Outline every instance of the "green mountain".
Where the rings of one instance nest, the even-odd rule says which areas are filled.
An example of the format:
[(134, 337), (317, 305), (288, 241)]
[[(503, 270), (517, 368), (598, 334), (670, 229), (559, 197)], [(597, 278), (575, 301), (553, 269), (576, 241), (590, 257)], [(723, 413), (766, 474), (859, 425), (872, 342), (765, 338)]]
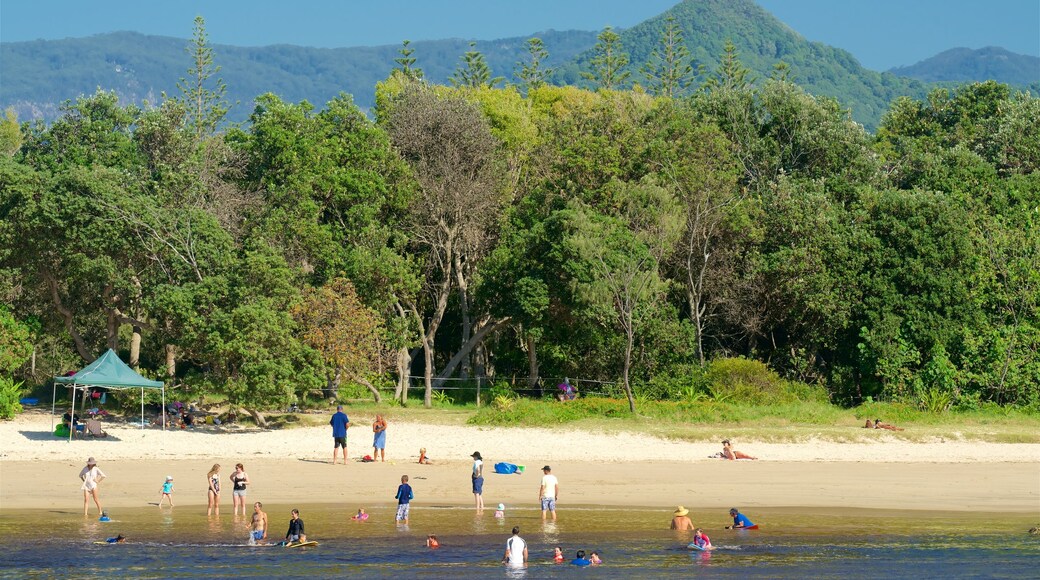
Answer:
[[(103, 89), (116, 91), (124, 103), (158, 102), (163, 92), (172, 95), (180, 94), (177, 84), (191, 63), (185, 50), (189, 40), (168, 37), (148, 36), (131, 32), (120, 32), (81, 38), (46, 41), (0, 43), (0, 60), (3, 64), (0, 80), (0, 107), (13, 106), (21, 119), (56, 119), (60, 102)], [(253, 47), (214, 45), (215, 62), (223, 68), (218, 75), (227, 83), (229, 101), (238, 103), (229, 113), (230, 120), (241, 121), (249, 116), (254, 97), (269, 91), (290, 102), (306, 100), (319, 107), (341, 92), (350, 93), (362, 108), (373, 106), (375, 86), (394, 67), (400, 46), (361, 47), (324, 49), (284, 45)], [(418, 65), (432, 82), (446, 82), (469, 45), (466, 39), (412, 42)], [(511, 79), (515, 65), (527, 52), (526, 37), (479, 42), (477, 46), (485, 55), (494, 73)], [(552, 51), (546, 65), (561, 65), (594, 44), (596, 33), (577, 31), (536, 33)]]
[[(669, 16), (680, 25), (694, 62), (709, 71), (714, 69), (728, 39), (736, 45), (742, 62), (759, 81), (769, 77), (778, 62), (790, 65), (789, 78), (813, 94), (833, 97), (852, 111), (852, 117), (872, 130), (897, 96), (923, 97), (930, 87), (924, 80), (864, 69), (850, 53), (818, 42), (809, 42), (751, 0), (684, 0), (669, 10), (620, 33), (624, 51), (630, 55), (631, 82), (643, 83), (640, 67), (649, 59)], [(57, 117), (60, 102), (98, 89), (115, 90), (124, 102), (158, 102), (162, 93), (179, 94), (177, 83), (189, 66), (188, 40), (120, 32), (83, 38), (0, 44), (0, 107), (13, 106), (21, 119)], [(294, 46), (239, 47), (215, 45), (215, 57), (232, 103), (229, 120), (241, 121), (249, 115), (254, 97), (269, 91), (290, 102), (306, 100), (319, 107), (342, 91), (351, 94), (362, 109), (373, 106), (375, 85), (394, 68), (399, 46), (323, 49)], [(579, 72), (589, 69), (597, 33), (585, 31), (546, 31), (528, 36), (477, 42), (494, 74), (512, 80), (516, 63), (526, 56), (526, 40), (531, 36), (540, 36), (551, 55), (546, 64), (557, 69), (556, 83), (584, 85)], [(445, 83), (469, 48), (467, 39), (412, 42), (417, 64), (432, 82)]]
[[(851, 108), (853, 118), (871, 129), (877, 126), (881, 116), (896, 97), (905, 95), (919, 97), (926, 95), (929, 86), (919, 81), (866, 69), (847, 51), (816, 42), (810, 42), (751, 0), (684, 0), (669, 10), (620, 33), (623, 50), (630, 55), (630, 81), (641, 83), (645, 80), (639, 70), (657, 45), (668, 18), (672, 16), (682, 29), (685, 42), (695, 62), (711, 72), (716, 66), (728, 39), (738, 48), (740, 61), (760, 80), (769, 78), (776, 64), (782, 61), (790, 66), (789, 78), (813, 94), (835, 98), (846, 107)], [(574, 63), (559, 72), (562, 81), (580, 84), (579, 70), (586, 70), (593, 53), (589, 51), (577, 56)]]
[(1035, 91), (1040, 85), (1040, 58), (1014, 53), (998, 47), (986, 47), (981, 49), (957, 48), (951, 49), (912, 65), (890, 69), (890, 72), (899, 76), (912, 78), (927, 82), (970, 82), (992, 80), (1018, 87), (1031, 87)]

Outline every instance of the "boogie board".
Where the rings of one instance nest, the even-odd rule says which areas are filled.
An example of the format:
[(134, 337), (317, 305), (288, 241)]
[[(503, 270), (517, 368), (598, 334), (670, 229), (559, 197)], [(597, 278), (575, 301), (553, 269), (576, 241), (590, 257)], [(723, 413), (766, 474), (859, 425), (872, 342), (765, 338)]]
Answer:
[(698, 545), (694, 543), (690, 543), (687, 547), (689, 549), (699, 551), (707, 551), (706, 548), (699, 546)]
[(309, 547), (318, 545), (318, 542), (314, 541), (308, 541), (306, 542), (297, 542), (285, 544), (284, 547), (288, 548)]

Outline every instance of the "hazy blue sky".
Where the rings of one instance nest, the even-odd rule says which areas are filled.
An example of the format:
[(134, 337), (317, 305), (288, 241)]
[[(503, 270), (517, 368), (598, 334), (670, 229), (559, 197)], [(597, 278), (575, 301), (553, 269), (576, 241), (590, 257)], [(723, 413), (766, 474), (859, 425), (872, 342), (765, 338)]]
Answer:
[[(203, 14), (212, 43), (248, 46), (275, 44), (334, 47), (399, 43), (403, 39), (419, 40), (455, 37), (486, 40), (530, 34), (548, 29), (600, 30), (604, 25), (626, 28), (667, 9), (679, 0), (132, 0), (0, 0), (0, 40), (11, 41), (73, 37), (123, 30), (186, 38), (190, 36), (194, 15)], [(1040, 0), (759, 0), (760, 4), (809, 40), (819, 41), (851, 51), (866, 67), (880, 70), (913, 63), (953, 47), (1001, 46), (1018, 53), (1040, 55)]]

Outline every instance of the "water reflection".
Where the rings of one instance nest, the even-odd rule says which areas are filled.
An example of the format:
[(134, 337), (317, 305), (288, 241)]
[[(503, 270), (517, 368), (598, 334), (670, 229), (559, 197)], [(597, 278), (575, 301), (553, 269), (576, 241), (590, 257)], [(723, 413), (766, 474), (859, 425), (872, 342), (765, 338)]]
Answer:
[(505, 565), (505, 578), (526, 578), (528, 573), (527, 565), (521, 566), (509, 565)]

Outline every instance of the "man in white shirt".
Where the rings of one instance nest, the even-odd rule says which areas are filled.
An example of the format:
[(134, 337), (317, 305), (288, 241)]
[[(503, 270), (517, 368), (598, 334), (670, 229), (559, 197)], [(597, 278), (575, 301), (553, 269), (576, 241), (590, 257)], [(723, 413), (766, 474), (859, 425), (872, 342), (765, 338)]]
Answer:
[(504, 563), (511, 566), (526, 566), (528, 559), (528, 550), (526, 542), (519, 535), (519, 527), (512, 528), (512, 536), (507, 540), (506, 547), (503, 559)]
[(553, 521), (557, 520), (556, 509), (556, 502), (558, 499), (559, 487), (558, 480), (551, 472), (551, 467), (547, 465), (542, 468), (544, 474), (540, 484), (539, 497), (541, 505), (541, 515), (543, 522), (546, 518), (546, 511), (551, 512)]

